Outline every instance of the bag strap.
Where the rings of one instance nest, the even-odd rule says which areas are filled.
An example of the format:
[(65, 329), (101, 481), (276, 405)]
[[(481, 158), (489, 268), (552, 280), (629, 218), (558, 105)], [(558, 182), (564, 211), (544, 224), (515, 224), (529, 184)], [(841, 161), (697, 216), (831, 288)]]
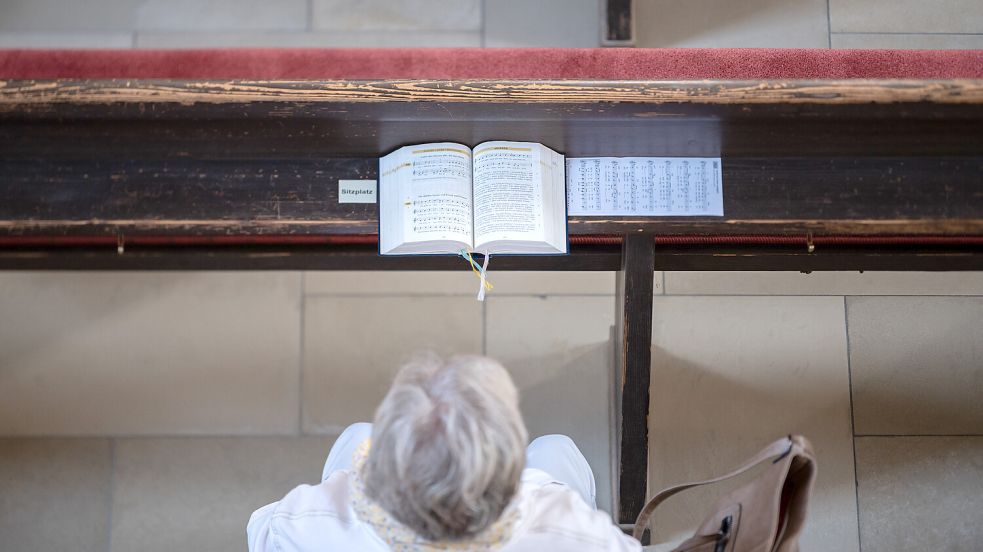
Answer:
[(740, 475), (769, 460), (776, 462), (792, 452), (795, 444), (790, 435), (789, 436), (777, 440), (760, 451), (743, 465), (730, 473), (710, 479), (682, 484), (664, 489), (648, 501), (636, 519), (633, 531), (633, 537), (640, 540), (650, 521), (651, 516), (655, 509), (663, 502), (674, 495), (687, 489), (720, 482)]

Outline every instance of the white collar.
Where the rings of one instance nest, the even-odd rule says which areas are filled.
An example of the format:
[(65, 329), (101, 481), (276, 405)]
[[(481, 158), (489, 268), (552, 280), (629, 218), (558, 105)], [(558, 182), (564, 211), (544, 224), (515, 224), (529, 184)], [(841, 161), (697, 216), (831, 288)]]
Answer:
[(518, 492), (499, 519), (473, 538), (465, 541), (429, 541), (419, 536), (411, 529), (395, 519), (386, 511), (367, 496), (361, 474), (362, 469), (367, 459), (370, 443), (367, 441), (357, 448), (353, 456), (353, 464), (352, 475), (349, 479), (349, 486), (351, 505), (359, 520), (371, 526), (377, 535), (395, 552), (449, 551), (462, 552), (487, 552), (496, 550), (504, 546), (511, 539), (516, 523), (519, 519)]

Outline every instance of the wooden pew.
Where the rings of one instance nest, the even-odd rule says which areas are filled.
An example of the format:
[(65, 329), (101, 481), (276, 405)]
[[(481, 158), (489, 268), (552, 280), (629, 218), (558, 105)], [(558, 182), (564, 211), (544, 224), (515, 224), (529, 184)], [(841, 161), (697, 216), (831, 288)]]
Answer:
[(454, 258), (380, 258), (376, 253), (378, 214), (376, 205), (337, 203), (337, 179), (376, 179), (378, 157), (404, 144), (447, 140), (473, 145), (491, 139), (537, 141), (569, 156), (722, 156), (725, 217), (635, 218), (570, 217), (571, 255), (560, 257), (500, 257), (493, 270), (617, 270), (617, 378), (620, 388), (620, 477), (617, 500), (620, 520), (631, 523), (645, 499), (653, 272), (659, 270), (983, 270), (983, 81), (486, 81), (290, 81), (6, 80), (0, 86), (0, 269), (115, 269), (462, 270), (465, 264)]

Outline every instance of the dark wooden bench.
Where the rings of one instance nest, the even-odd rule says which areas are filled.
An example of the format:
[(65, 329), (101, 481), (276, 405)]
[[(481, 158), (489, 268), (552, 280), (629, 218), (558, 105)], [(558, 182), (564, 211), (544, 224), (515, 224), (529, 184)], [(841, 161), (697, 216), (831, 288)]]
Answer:
[(983, 81), (462, 81), (344, 81), (0, 80), (0, 269), (116, 269), (463, 270), (465, 263), (451, 257), (383, 258), (376, 255), (377, 206), (337, 203), (337, 179), (375, 179), (378, 156), (404, 144), (443, 140), (473, 144), (492, 139), (537, 141), (569, 156), (723, 156), (724, 218), (570, 218), (571, 255), (560, 257), (500, 257), (493, 270), (617, 270), (617, 377), (621, 390), (619, 518), (630, 523), (645, 500), (653, 274), (654, 270), (983, 270)]

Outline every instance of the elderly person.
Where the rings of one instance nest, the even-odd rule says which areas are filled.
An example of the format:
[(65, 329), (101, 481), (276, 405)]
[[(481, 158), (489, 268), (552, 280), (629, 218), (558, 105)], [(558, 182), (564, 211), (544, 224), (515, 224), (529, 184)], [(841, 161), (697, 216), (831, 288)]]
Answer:
[(295, 552), (334, 551), (355, 552), (436, 550), (526, 552), (567, 551), (640, 551), (641, 543), (623, 534), (606, 514), (596, 511), (594, 477), (585, 458), (570, 439), (559, 435), (540, 437), (526, 447), (527, 433), (518, 406), (518, 394), (505, 368), (491, 359), (474, 356), (455, 357), (446, 362), (433, 355), (420, 357), (403, 366), (375, 414), (374, 424), (354, 424), (339, 437), (327, 457), (321, 485), (299, 485), (280, 501), (258, 509), (249, 520), (247, 534), (250, 552)]

